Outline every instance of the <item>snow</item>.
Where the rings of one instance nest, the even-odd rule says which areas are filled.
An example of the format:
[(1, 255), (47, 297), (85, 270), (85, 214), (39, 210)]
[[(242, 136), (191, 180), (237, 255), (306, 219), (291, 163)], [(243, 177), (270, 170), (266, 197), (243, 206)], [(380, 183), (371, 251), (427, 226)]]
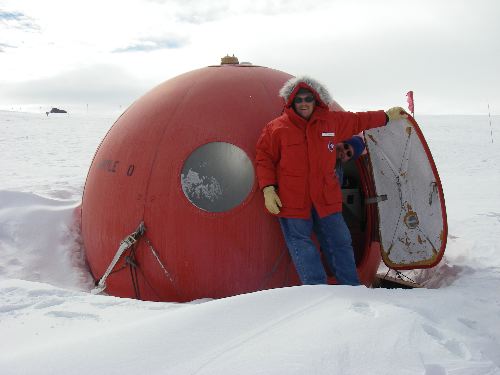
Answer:
[(87, 171), (97, 146), (117, 116), (84, 114), (53, 115), (0, 111), (0, 172), (0, 327), (0, 374), (138, 374), (420, 374), (431, 375), (454, 374), (500, 374), (500, 177), (499, 116), (492, 117), (494, 143), (492, 144), (488, 116), (416, 116), (432, 152), (442, 180), (446, 201), (449, 229), (447, 250), (441, 263), (433, 269), (407, 272), (410, 277), (427, 287), (418, 289), (374, 289), (346, 286), (306, 286), (269, 290), (217, 300), (201, 300), (183, 304), (149, 302), (90, 294), (93, 283), (84, 262), (82, 246), (74, 211), (80, 201)]

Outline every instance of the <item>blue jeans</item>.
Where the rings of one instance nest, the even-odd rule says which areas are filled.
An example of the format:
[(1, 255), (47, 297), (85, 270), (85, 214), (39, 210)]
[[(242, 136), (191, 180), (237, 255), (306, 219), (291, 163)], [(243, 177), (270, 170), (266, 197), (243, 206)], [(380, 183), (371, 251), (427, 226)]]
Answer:
[(355, 263), (350, 232), (341, 213), (335, 213), (323, 218), (319, 217), (315, 209), (312, 208), (312, 217), (308, 219), (286, 218), (279, 218), (284, 238), (302, 284), (327, 284), (327, 276), (319, 252), (311, 238), (312, 232), (315, 232), (325, 256), (339, 284), (350, 285), (360, 285)]

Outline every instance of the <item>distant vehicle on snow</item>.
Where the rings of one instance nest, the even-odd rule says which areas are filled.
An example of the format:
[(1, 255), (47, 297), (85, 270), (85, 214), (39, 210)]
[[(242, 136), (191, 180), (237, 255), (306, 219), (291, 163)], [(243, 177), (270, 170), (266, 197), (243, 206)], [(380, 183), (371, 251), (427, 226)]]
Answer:
[(65, 110), (59, 109), (54, 107), (48, 112), (46, 112), (47, 117), (50, 113), (67, 113), (67, 111)]

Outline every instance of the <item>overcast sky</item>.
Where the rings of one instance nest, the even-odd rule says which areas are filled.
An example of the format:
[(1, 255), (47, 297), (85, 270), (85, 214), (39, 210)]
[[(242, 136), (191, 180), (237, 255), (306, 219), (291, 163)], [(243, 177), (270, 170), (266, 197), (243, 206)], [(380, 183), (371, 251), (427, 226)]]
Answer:
[(488, 114), (488, 103), (492, 114), (500, 114), (500, 0), (315, 0), (260, 1), (231, 0), (0, 0), (0, 109), (61, 106), (122, 109), (154, 86), (181, 73), (219, 63), (222, 56), (233, 53), (239, 60), (284, 71), (294, 75), (307, 74), (325, 83), (334, 98), (347, 110), (363, 110), (385, 108), (396, 105), (406, 106), (406, 91), (414, 90), (416, 114)]

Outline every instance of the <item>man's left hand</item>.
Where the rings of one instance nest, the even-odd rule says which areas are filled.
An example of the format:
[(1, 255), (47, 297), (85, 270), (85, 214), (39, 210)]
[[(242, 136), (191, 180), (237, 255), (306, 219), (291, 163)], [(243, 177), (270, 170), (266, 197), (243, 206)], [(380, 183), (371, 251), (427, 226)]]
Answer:
[(386, 111), (386, 113), (389, 119), (389, 121), (399, 120), (400, 119), (404, 119), (408, 118), (408, 115), (406, 111), (401, 107), (392, 107)]

